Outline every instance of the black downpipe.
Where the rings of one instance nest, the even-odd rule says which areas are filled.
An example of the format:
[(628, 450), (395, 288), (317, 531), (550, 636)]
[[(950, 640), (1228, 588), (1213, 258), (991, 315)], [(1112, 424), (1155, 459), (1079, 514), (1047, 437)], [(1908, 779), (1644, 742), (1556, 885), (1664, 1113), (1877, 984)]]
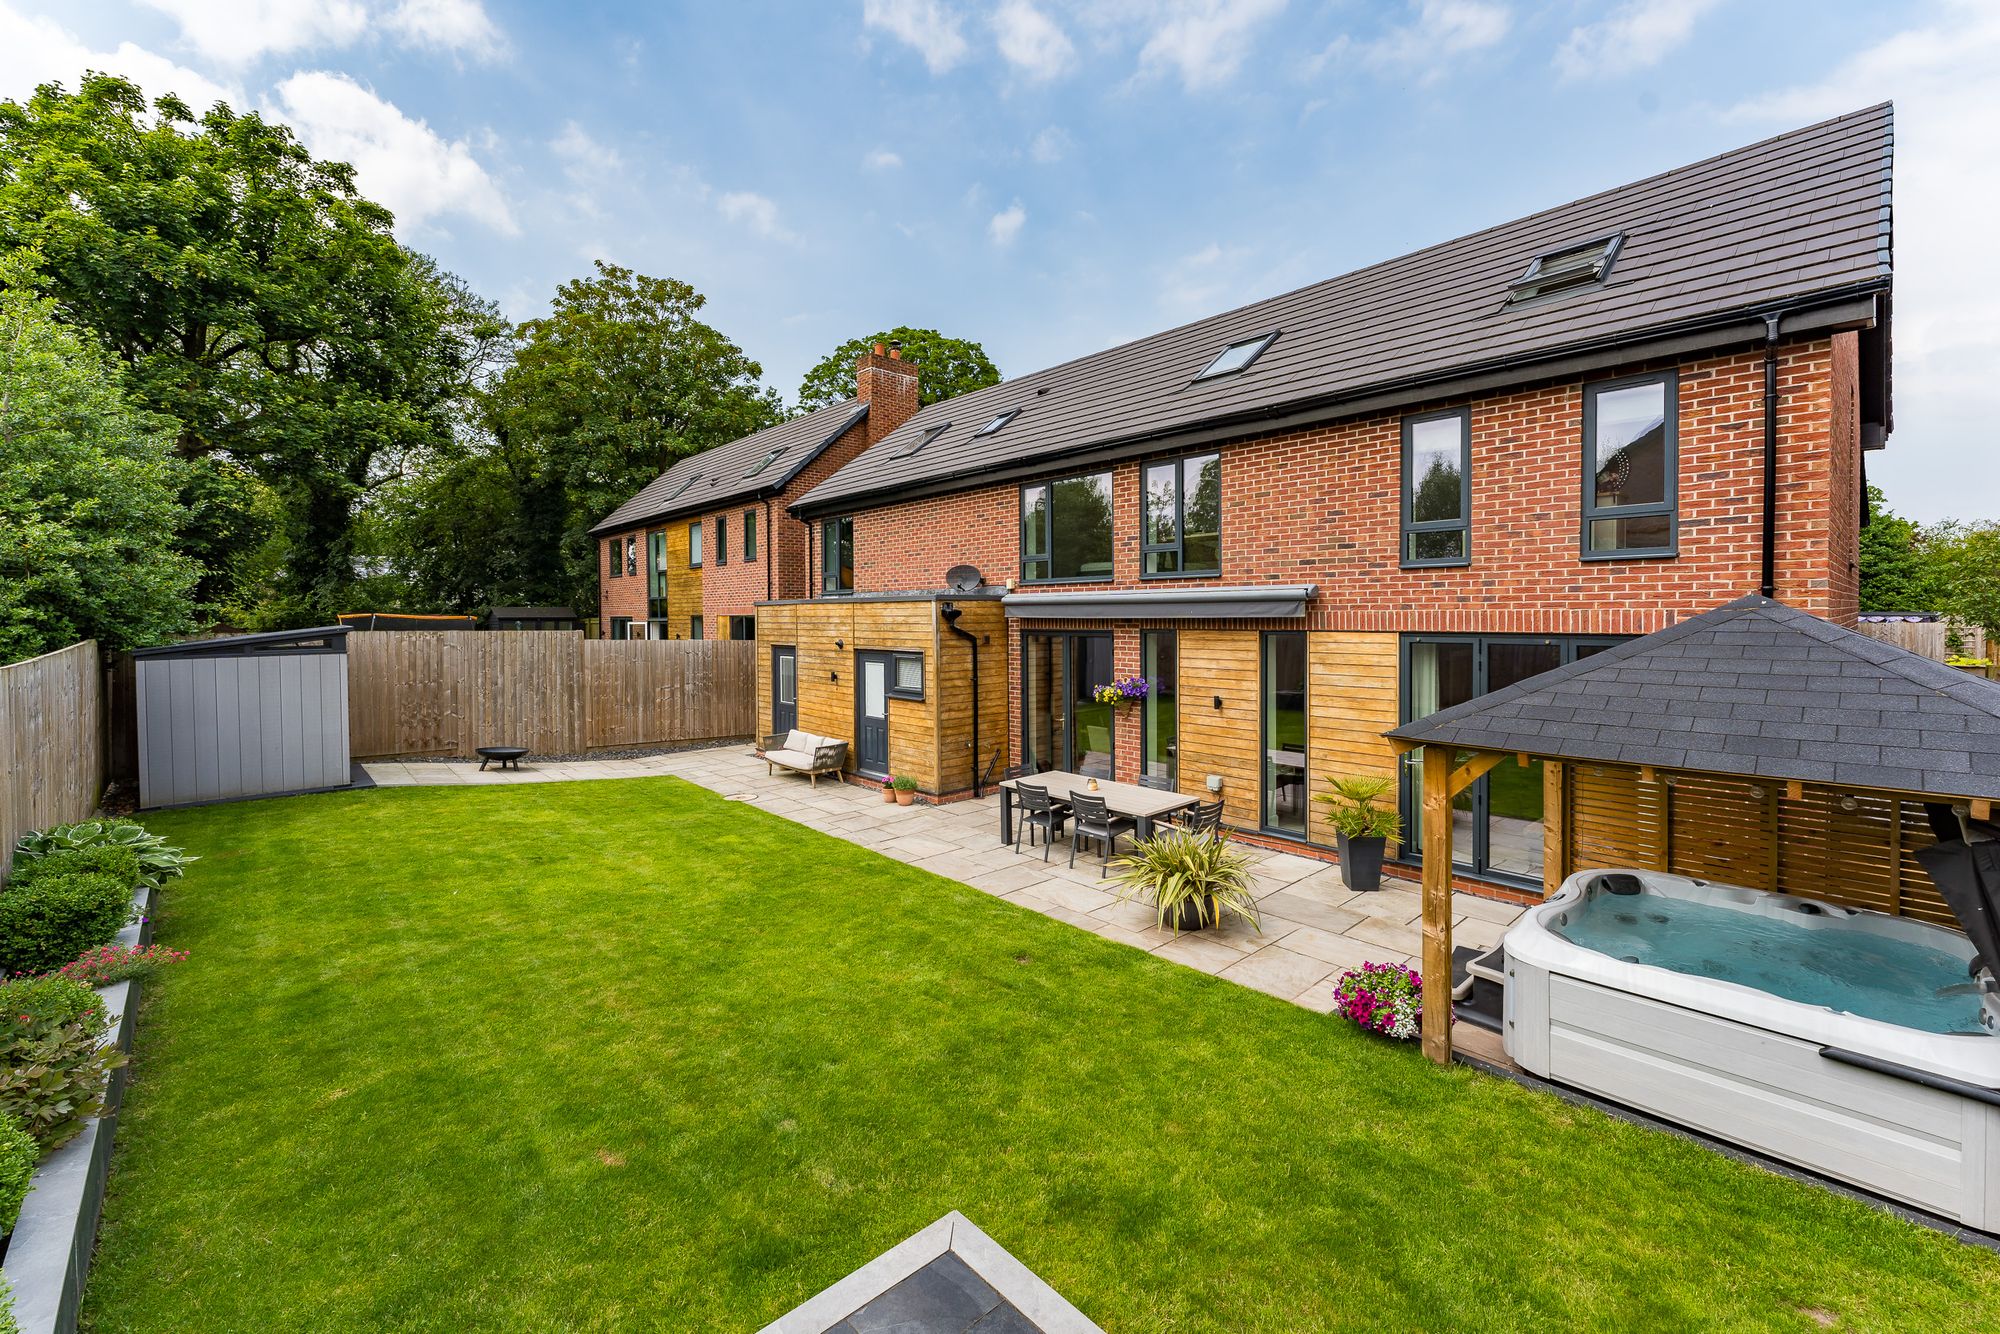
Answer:
[(973, 700), (971, 714), (971, 746), (972, 750), (971, 781), (973, 795), (976, 800), (981, 797), (981, 770), (982, 754), (980, 742), (979, 721), (981, 701), (980, 682), (980, 641), (978, 636), (961, 628), (957, 622), (963, 613), (961, 609), (948, 602), (941, 605), (940, 613), (947, 629), (970, 645), (971, 659), (971, 676)]
[(1760, 594), (1767, 599), (1775, 596), (1776, 525), (1778, 454), (1778, 345), (1781, 314), (1774, 313), (1763, 316), (1766, 328), (1764, 368), (1764, 420), (1763, 503)]

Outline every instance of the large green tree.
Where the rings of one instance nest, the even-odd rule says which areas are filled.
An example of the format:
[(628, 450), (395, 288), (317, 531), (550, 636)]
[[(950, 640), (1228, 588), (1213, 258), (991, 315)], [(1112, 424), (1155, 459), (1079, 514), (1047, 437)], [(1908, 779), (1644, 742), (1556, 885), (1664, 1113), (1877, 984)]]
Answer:
[(210, 594), (217, 602), (244, 598), (245, 589), (213, 587), (240, 572), (218, 556), (258, 545), (259, 508), (244, 473), (277, 494), (285, 553), (268, 621), (313, 621), (337, 611), (354, 579), (354, 517), (371, 489), (399, 472), (404, 458), (447, 439), (481, 345), (500, 326), (491, 309), (392, 237), (390, 213), (359, 195), (348, 164), (315, 160), (285, 127), (218, 105), (199, 118), (172, 96), (151, 103), (127, 80), (93, 73), (73, 93), (50, 83), (23, 104), (0, 103), (0, 245), (32, 247), (41, 254), (42, 288), (66, 319), (93, 332), (126, 364), (137, 401), (174, 420), (174, 452), (205, 467), (189, 473), (191, 507), (204, 523), (187, 541), (212, 561)]
[(24, 255), (0, 263), (0, 664), (47, 652), (89, 637), (117, 650), (161, 642), (190, 629), (197, 565), (174, 550), (179, 528), (189, 517), (175, 497), (183, 466), (170, 453), (171, 423), (134, 407), (126, 395), (119, 366), (90, 337), (58, 321), (53, 304), (30, 291)]
[(782, 415), (777, 397), (760, 385), (761, 368), (731, 340), (698, 317), (707, 299), (686, 283), (598, 262), (592, 275), (560, 285), (548, 316), (521, 324), (511, 359), (480, 398), (481, 431), (434, 452), (416, 476), (396, 489), (390, 521), (408, 557), (413, 600), (471, 610), (499, 603), (566, 603), (588, 610), (596, 606), (597, 560), (588, 529), (677, 459), (769, 426)]
[(1867, 491), (1867, 516), (1859, 536), (1860, 610), (1867, 612), (1943, 610), (1946, 580), (1935, 548), (1918, 524), (1889, 510), (1881, 488), (1871, 485)]
[(843, 342), (807, 372), (799, 388), (797, 410), (803, 413), (854, 397), (856, 388), (855, 367), (858, 359), (876, 343), (901, 342), (903, 357), (918, 365), (920, 405), (926, 405), (999, 383), (1002, 375), (978, 343), (946, 336), (935, 330), (900, 327)]

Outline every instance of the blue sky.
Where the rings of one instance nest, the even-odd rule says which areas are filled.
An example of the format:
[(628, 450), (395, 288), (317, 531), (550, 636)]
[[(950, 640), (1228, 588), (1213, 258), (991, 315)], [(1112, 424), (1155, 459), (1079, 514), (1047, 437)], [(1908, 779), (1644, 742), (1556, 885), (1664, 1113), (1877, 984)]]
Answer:
[(363, 188), (398, 211), (398, 232), (524, 319), (594, 257), (689, 281), (710, 297), (709, 317), (762, 363), (770, 384), (791, 397), (805, 368), (841, 339), (898, 323), (979, 339), (1007, 374), (1024, 372), (1880, 100), (1898, 101), (1897, 433), (1870, 469), (1897, 507), (1922, 519), (2000, 517), (1992, 426), (2000, 358), (2000, 263), (1988, 241), (2000, 197), (2000, 4), (1625, 0), (1535, 4), (1490, 0), (976, 0), (537, 4), (508, 0), (0, 0), (0, 97), (104, 67), (198, 103), (219, 96), (291, 122), (317, 154), (355, 161)]

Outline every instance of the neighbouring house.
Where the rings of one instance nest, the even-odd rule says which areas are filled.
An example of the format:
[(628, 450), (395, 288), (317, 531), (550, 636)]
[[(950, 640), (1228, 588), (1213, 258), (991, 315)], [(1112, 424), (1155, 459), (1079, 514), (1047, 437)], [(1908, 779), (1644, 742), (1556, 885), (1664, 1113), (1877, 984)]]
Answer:
[(804, 596), (807, 589), (808, 526), (789, 511), (794, 501), (907, 421), (918, 410), (919, 367), (901, 356), (900, 347), (878, 345), (858, 360), (856, 396), (678, 461), (590, 530), (600, 549), (600, 636), (617, 639), (750, 639), (756, 636), (756, 606), (764, 600)]
[[(792, 503), (812, 530), (809, 587), (759, 606), (760, 704), (772, 723), (848, 738), (862, 776), (908, 773), (934, 798), (956, 797), (1003, 764), (1081, 772), (1222, 798), (1226, 824), (1247, 837), (1320, 853), (1334, 842), (1314, 796), (1333, 775), (1396, 774), (1409, 829), (1419, 776), (1392, 754), (1383, 732), (1756, 591), (1844, 625), (1855, 622), (1864, 451), (1881, 448), (1890, 429), (1891, 107), (1883, 104), (924, 408)], [(1544, 818), (1569, 801), (1532, 762), (1495, 769), (1458, 799), (1457, 869), (1467, 884), (1532, 892), (1545, 875)], [(1100, 704), (1098, 689), (1135, 676), (1147, 682), (1141, 702)]]

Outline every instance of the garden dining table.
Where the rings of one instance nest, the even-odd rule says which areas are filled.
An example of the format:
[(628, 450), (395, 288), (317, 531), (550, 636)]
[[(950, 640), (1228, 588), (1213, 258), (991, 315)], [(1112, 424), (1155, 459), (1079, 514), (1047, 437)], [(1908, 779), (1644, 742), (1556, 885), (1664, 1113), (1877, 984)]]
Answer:
[(1074, 792), (1102, 798), (1111, 814), (1134, 819), (1136, 839), (1149, 838), (1155, 820), (1198, 804), (1199, 798), (1187, 794), (1101, 779), (1093, 780), (1085, 775), (1063, 771), (1049, 771), (1000, 783), (1001, 842), (1012, 845), (1014, 838), (1014, 789), (1020, 782), (1046, 788), (1051, 799), (1065, 803)]

